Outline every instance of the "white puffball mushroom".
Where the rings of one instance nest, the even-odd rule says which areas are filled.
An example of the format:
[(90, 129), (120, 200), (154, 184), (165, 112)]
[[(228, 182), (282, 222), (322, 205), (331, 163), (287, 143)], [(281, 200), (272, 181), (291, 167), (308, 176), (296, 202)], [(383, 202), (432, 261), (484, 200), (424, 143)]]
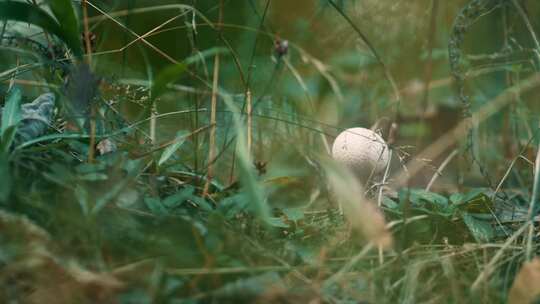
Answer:
[(338, 135), (333, 144), (332, 151), (332, 157), (337, 161), (353, 171), (356, 175), (362, 179), (369, 177), (371, 173), (376, 174), (385, 170), (390, 160), (389, 148), (383, 138), (375, 132), (369, 129), (359, 127), (347, 129)]

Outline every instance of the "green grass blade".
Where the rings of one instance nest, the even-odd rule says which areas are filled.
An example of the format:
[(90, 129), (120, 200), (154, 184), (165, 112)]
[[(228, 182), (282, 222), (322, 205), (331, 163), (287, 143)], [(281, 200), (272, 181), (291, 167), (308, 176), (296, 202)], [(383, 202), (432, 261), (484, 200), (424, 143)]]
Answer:
[(205, 58), (214, 56), (217, 54), (226, 53), (228, 50), (217, 46), (216, 48), (212, 48), (196, 54), (187, 58), (181, 63), (168, 66), (158, 73), (151, 87), (151, 96), (153, 100), (157, 98), (163, 94), (166, 90), (168, 85), (174, 82), (186, 72), (188, 66), (199, 61), (205, 60)]
[(162, 95), (166, 90), (168, 84), (174, 81), (184, 74), (187, 68), (187, 64), (181, 63), (179, 64), (171, 65), (162, 70), (157, 76), (152, 86), (150, 91), (151, 93), (152, 99), (155, 99)]
[(271, 212), (265, 197), (264, 190), (258, 181), (254, 169), (251, 158), (248, 152), (246, 138), (246, 133), (242, 124), (242, 119), (240, 110), (234, 103), (230, 95), (224, 94), (220, 94), (227, 107), (234, 113), (233, 118), (234, 127), (237, 134), (237, 151), (239, 175), (239, 179), (241, 184), (244, 188), (251, 202), (251, 207), (254, 212), (262, 221), (264, 223), (270, 226), (276, 226), (276, 223), (271, 216)]
[[(49, 5), (56, 19), (57, 19), (66, 39), (67, 39), (66, 44), (70, 46), (73, 52), (78, 56), (82, 55), (81, 42), (80, 27), (76, 12), (73, 6), (72, 1), (68, 0), (53, 0), (49, 2)], [(76, 50), (74, 49), (76, 46)]]
[(12, 180), (9, 168), (9, 164), (8, 155), (5, 153), (0, 153), (0, 180), (3, 182), (0, 182), (0, 202), (5, 202), (8, 198), (11, 191), (11, 188)]
[(4, 153), (8, 152), (11, 145), (15, 138), (15, 137), (17, 130), (17, 125), (13, 125), (15, 126), (8, 127), (3, 133), (1, 138), (0, 139), (0, 153)]
[(188, 134), (188, 132), (184, 131), (179, 131), (175, 139), (173, 144), (167, 147), (163, 152), (158, 162), (158, 166), (160, 166), (168, 160), (185, 142)]
[(1, 130), (0, 134), (3, 136), (7, 130), (9, 128), (13, 126), (17, 125), (21, 118), (21, 109), (20, 105), (21, 101), (21, 92), (19, 88), (14, 88), (11, 92), (7, 99), (6, 103), (2, 111), (2, 117)]

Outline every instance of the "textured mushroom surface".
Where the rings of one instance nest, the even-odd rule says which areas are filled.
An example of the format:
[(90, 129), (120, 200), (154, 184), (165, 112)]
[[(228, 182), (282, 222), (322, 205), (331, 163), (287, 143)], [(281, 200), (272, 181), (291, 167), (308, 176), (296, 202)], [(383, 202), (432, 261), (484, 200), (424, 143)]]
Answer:
[(372, 173), (379, 173), (385, 169), (389, 161), (389, 150), (387, 145), (381, 136), (372, 130), (363, 128), (350, 128), (339, 134), (335, 140), (332, 149), (332, 154), (333, 158), (355, 172), (358, 176), (366, 177)]

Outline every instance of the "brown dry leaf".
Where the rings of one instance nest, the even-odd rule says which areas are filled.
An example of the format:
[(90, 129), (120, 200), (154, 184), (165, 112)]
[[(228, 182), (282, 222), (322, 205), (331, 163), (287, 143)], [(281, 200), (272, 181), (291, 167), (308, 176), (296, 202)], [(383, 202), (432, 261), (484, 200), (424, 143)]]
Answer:
[(120, 281), (110, 273), (96, 273), (83, 268), (74, 262), (70, 263), (66, 266), (61, 265), (53, 259), (49, 259), (49, 264), (35, 270), (40, 274), (34, 278), (33, 291), (26, 299), (26, 303), (82, 303), (111, 303), (115, 303), (115, 294), (124, 287), (124, 283)]
[(520, 271), (516, 277), (514, 281), (511, 289), (509, 294), (508, 303), (511, 304), (529, 304), (533, 302), (540, 294), (540, 258), (535, 258), (530, 262), (524, 263)]
[(51, 249), (54, 245), (52, 240), (46, 231), (30, 220), (23, 216), (10, 213), (0, 210), (0, 239), (5, 241), (8, 259), (4, 259), (5, 264), (0, 269), (0, 282), (6, 286), (6, 282), (14, 281), (13, 287), (14, 295), (7, 294), (0, 290), (0, 303), (8, 303), (13, 297), (24, 298), (24, 303), (110, 303), (114, 300), (116, 293), (124, 287), (124, 283), (111, 273), (99, 273), (90, 271), (73, 262), (63, 263), (65, 258), (56, 255)]
[(387, 228), (385, 219), (381, 211), (377, 208), (375, 204), (365, 197), (363, 188), (360, 182), (352, 173), (342, 168), (327, 168), (327, 175), (334, 195), (342, 206), (344, 214), (352, 226), (364, 236), (367, 240), (384, 249), (389, 249), (392, 245), (393, 241), (391, 233)]

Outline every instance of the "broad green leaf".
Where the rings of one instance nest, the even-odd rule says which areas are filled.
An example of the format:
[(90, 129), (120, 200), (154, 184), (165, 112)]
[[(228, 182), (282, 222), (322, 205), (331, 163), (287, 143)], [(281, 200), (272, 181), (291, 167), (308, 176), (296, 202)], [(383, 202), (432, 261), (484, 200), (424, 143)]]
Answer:
[(400, 190), (398, 194), (399, 196), (400, 208), (402, 209), (409, 205), (405, 203), (407, 199), (410, 203), (411, 210), (434, 215), (439, 215), (445, 217), (450, 217), (454, 214), (456, 207), (453, 205), (449, 204), (449, 199), (439, 194), (421, 189), (404, 189), (406, 188)]
[(481, 196), (485, 191), (485, 189), (479, 188), (475, 188), (464, 194), (461, 200), (461, 203), (466, 203), (475, 199)]
[(469, 213), (463, 212), (462, 217), (464, 222), (473, 236), (477, 242), (481, 243), (488, 242), (493, 238), (494, 234), (493, 228), (489, 222), (483, 220), (477, 219)]
[(157, 215), (166, 215), (167, 211), (162, 204), (159, 198), (149, 197), (144, 197), (144, 202), (148, 209), (153, 213)]
[(448, 199), (445, 197), (436, 193), (431, 192), (420, 189), (410, 189), (410, 201), (415, 205), (421, 205), (427, 202), (443, 208), (448, 205)]
[(56, 20), (45, 11), (34, 5), (22, 2), (2, 1), (0, 4), (0, 20), (10, 20), (29, 23), (39, 27), (50, 33), (55, 35), (67, 45), (78, 58), (82, 57), (82, 49), (80, 43), (80, 38), (73, 37), (73, 34), (64, 31), (63, 27), (58, 24)]
[(465, 210), (470, 213), (491, 213), (493, 209), (493, 202), (491, 198), (485, 193), (485, 189), (474, 189), (469, 192), (465, 194), (461, 200), (458, 205), (459, 205), (460, 209)]
[(182, 191), (176, 193), (165, 198), (162, 202), (165, 207), (170, 208), (175, 208), (183, 204), (186, 200), (188, 198), (193, 195), (193, 192), (194, 188), (192, 188), (188, 190), (185, 189)]
[(398, 209), (400, 205), (393, 200), (385, 196), (384, 196), (382, 200), (382, 205), (390, 209)]
[(2, 137), (7, 130), (7, 129), (17, 125), (21, 119), (21, 105), (20, 107), (21, 99), (21, 92), (18, 88), (14, 88), (11, 92), (7, 99), (6, 103), (2, 111), (2, 117), (1, 132)]
[(177, 134), (173, 144), (169, 145), (163, 152), (158, 162), (158, 166), (160, 166), (168, 160), (185, 142), (186, 138), (186, 135), (189, 133), (186, 131), (178, 131)]

